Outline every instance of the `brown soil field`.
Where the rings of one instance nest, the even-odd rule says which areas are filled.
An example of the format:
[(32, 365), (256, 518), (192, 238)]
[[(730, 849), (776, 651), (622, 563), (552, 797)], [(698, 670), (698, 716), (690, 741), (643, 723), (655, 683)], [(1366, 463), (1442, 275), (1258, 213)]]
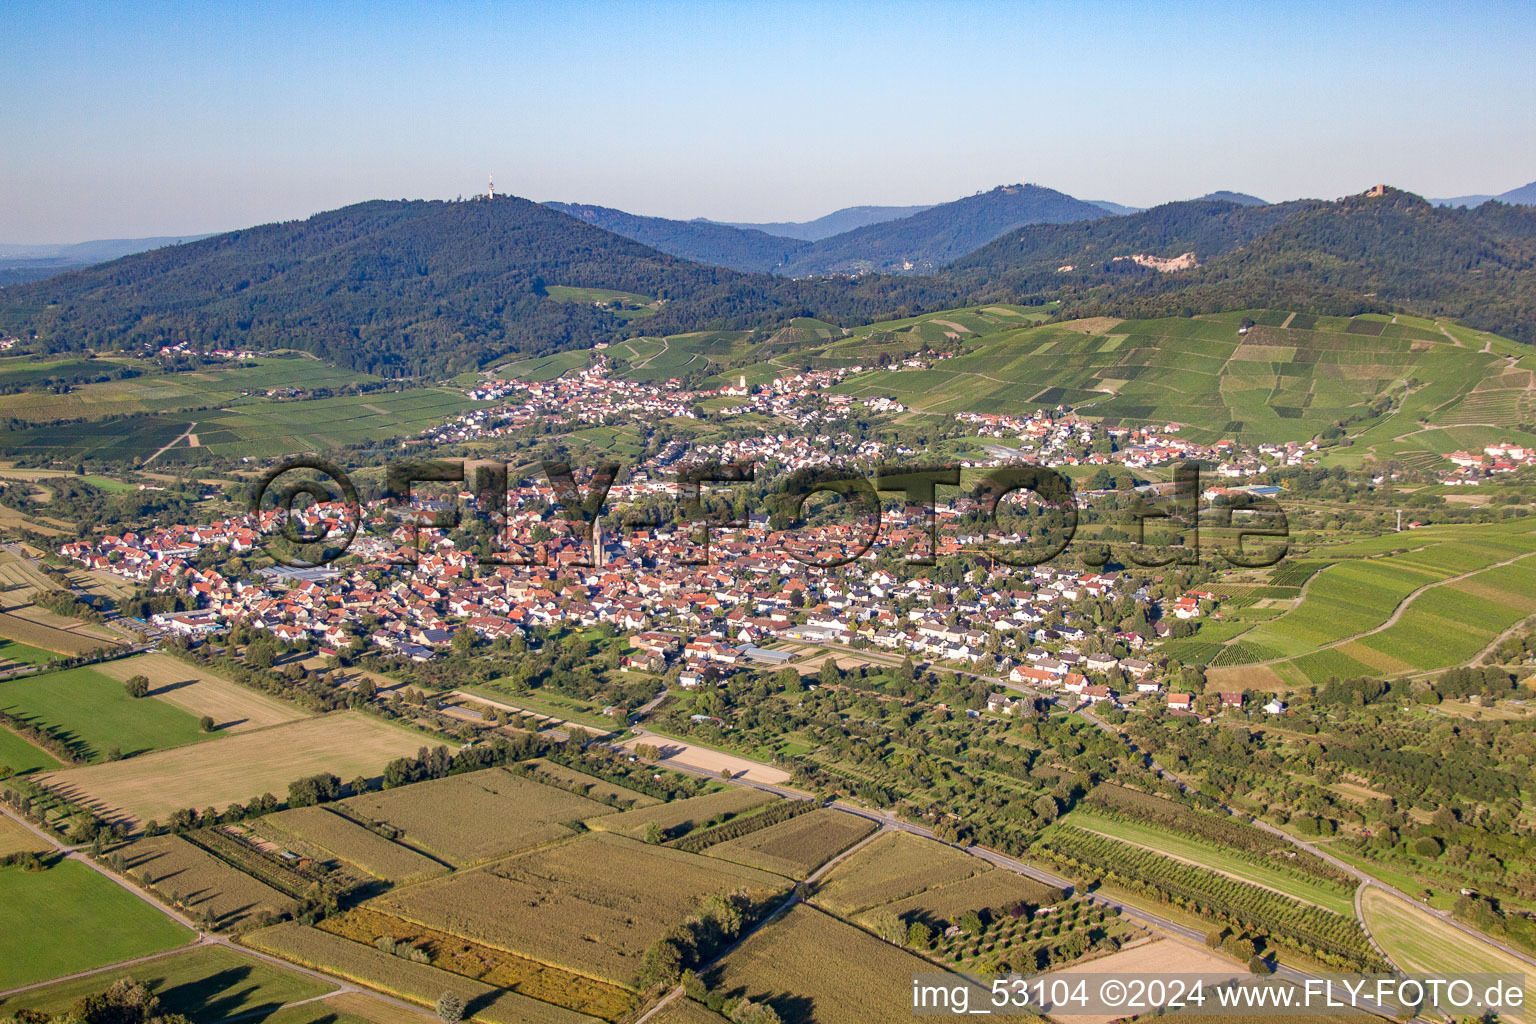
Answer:
[(723, 768), (730, 770), (733, 776), (764, 784), (779, 785), (786, 783), (791, 776), (786, 771), (738, 756), (651, 733), (622, 744), (632, 752), (635, 745), (646, 744), (656, 746), (661, 752), (660, 764), (671, 762), (704, 771), (717, 777)]
[[(1100, 958), (1088, 960), (1051, 973), (1054, 978), (1086, 974), (1114, 974), (1127, 977), (1140, 976), (1144, 977), (1198, 974), (1228, 974), (1234, 977), (1246, 977), (1248, 971), (1231, 960), (1204, 949), (1169, 939), (1163, 939)], [(1124, 1013), (1103, 1015), (1078, 1015), (1053, 1013), (1050, 1018), (1063, 1024), (1104, 1024), (1124, 1017)]]

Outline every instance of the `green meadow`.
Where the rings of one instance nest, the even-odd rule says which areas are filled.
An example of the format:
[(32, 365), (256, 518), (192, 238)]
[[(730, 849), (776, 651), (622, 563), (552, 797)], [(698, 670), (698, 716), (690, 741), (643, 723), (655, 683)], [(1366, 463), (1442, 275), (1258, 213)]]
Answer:
[(86, 865), (70, 860), (59, 860), (43, 871), (27, 871), (18, 867), (0, 868), (0, 905), (6, 908), (5, 928), (0, 928), (0, 990), (174, 948), (191, 940), (193, 933)]
[(33, 724), (51, 726), (91, 762), (103, 759), (110, 748), (117, 747), (124, 756), (177, 746), (211, 738), (201, 730), (198, 719), (186, 711), (153, 697), (130, 698), (123, 684), (89, 668), (82, 667), (0, 682), (0, 711)]

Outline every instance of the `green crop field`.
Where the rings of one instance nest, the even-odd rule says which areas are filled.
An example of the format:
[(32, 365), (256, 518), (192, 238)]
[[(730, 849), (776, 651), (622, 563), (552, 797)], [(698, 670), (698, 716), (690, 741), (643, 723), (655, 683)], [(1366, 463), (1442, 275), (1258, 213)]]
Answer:
[[(292, 402), (267, 402), (235, 406), (196, 420), (200, 446), (209, 448), (212, 454), (270, 456), (323, 449), (360, 442), (416, 433), (476, 405), (454, 389), (419, 388), (396, 392), (348, 396)], [(195, 457), (194, 449), (181, 445), (161, 457), (181, 460)]]
[[(270, 457), (417, 433), (477, 404), (455, 389), (425, 387), (392, 392), (280, 401), (260, 395), (244, 398), (223, 392), (187, 400), (185, 413), (121, 411), (117, 406), (109, 407), (109, 419), (42, 426), (15, 426), (0, 432), (0, 452), (66, 459), (92, 458), (123, 460), (144, 458), (180, 437), (191, 427), (198, 444), (183, 439), (158, 458), (164, 464), (197, 460), (201, 448), (213, 455)], [(321, 378), (319, 382), (300, 373), (292, 379), (293, 386), (312, 387), (327, 386), (329, 366), (309, 360), (282, 360)], [(218, 403), (215, 409), (201, 409), (204, 400)]]
[(1237, 851), (1189, 837), (1175, 828), (1102, 816), (1088, 809), (1078, 809), (1061, 819), (1064, 823), (1162, 853), (1252, 884), (1278, 890), (1296, 898), (1344, 915), (1352, 914), (1352, 896), (1340, 887), (1326, 884), (1311, 878), (1302, 878), (1266, 863), (1259, 857), (1241, 855)]
[(635, 338), (613, 344), (603, 353), (612, 361), (614, 375), (629, 380), (656, 382), (693, 373), (709, 371), (728, 359), (737, 360), (748, 358), (753, 350), (747, 332), (731, 331), (708, 331), (658, 338)]
[(588, 355), (586, 351), (568, 351), (551, 355), (505, 363), (495, 368), (494, 376), (505, 380), (549, 381), (587, 365)]
[(564, 286), (547, 286), (545, 295), (553, 301), (591, 304), (601, 306), (617, 317), (626, 321), (641, 319), (654, 315), (663, 305), (664, 300), (656, 300), (646, 295), (600, 288)]
[(8, 767), (15, 774), (41, 770), (50, 770), (62, 767), (61, 762), (46, 751), (0, 725), (0, 768)]
[(38, 726), (50, 726), (90, 761), (101, 761), (114, 746), (125, 756), (189, 744), (219, 735), (202, 733), (197, 717), (161, 700), (129, 697), (123, 684), (91, 668), (78, 668), (0, 682), (0, 711)]
[[(1282, 565), (1276, 579), (1306, 579), (1305, 596), (1294, 608), (1235, 634), (1227, 622), (1219, 630), (1204, 625), (1194, 638), (1169, 644), (1169, 652), (1193, 661), (1192, 654), (1204, 654), (1215, 665), (1233, 665), (1282, 659), (1277, 669), (1284, 676), (1289, 665), (1309, 681), (1322, 682), (1331, 676), (1394, 675), (1444, 668), (1471, 660), (1502, 631), (1536, 612), (1536, 556), (1529, 557), (1536, 534), (1536, 520), (1516, 519), (1493, 524), (1436, 526), (1312, 549), (1295, 572)], [(1194, 645), (1235, 641), (1219, 651), (1194, 650)]]
[(192, 933), (84, 864), (62, 859), (44, 871), (32, 872), (16, 867), (0, 869), (0, 906), (5, 907), (5, 927), (0, 929), (0, 990), (169, 949), (191, 940)]
[[(172, 413), (179, 410), (217, 407), (277, 388), (332, 389), (378, 379), (329, 365), (311, 358), (262, 358), (247, 364), (210, 367), (188, 372), (166, 373), (152, 363), (135, 364), (144, 371), (141, 376), (112, 381), (77, 385), (64, 395), (36, 392), (0, 395), (0, 416), (32, 421), (83, 418), (94, 419), (143, 413)], [(8, 384), (18, 371), (0, 368), (0, 384)], [(104, 361), (82, 364), (105, 369), (118, 364)]]

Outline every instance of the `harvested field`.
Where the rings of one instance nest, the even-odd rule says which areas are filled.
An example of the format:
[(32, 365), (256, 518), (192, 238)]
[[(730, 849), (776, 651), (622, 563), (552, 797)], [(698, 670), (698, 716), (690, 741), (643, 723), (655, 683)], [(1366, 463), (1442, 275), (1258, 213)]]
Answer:
[[(704, 977), (710, 987), (770, 1004), (786, 1024), (887, 1024), (912, 1017), (912, 974), (919, 973), (940, 974), (942, 968), (802, 903), (751, 936)], [(987, 1006), (985, 991), (979, 989), (972, 993), (972, 1006)], [(952, 984), (962, 983), (957, 975)]]
[[(1525, 963), (1461, 931), (1455, 926), (1374, 887), (1368, 887), (1361, 893), (1360, 905), (1371, 934), (1391, 958), (1395, 968), (1407, 972), (1443, 975), (1459, 973), (1507, 973), (1526, 974), (1531, 969)], [(1511, 1015), (1501, 1012), (1500, 1017), (1529, 1021), (1533, 1015), (1528, 1011)], [(1529, 977), (1527, 987), (1527, 1008), (1532, 992)]]
[(566, 842), (534, 850), (482, 868), (389, 893), (368, 904), (409, 920), (569, 970), (627, 986), (634, 982), (645, 949), (698, 908), (711, 895), (745, 891), (757, 900), (775, 899), (790, 886), (784, 878), (754, 869), (602, 833), (588, 833)]
[(225, 737), (215, 743), (202, 743), (139, 756), (120, 762), (96, 765), (40, 775), (34, 779), (68, 799), (93, 808), (107, 818), (137, 824), (153, 819), (165, 821), (174, 810), (186, 808), (223, 807), (268, 792), (285, 795), (289, 781), (328, 770), (344, 779), (359, 775), (378, 777), (387, 761), (403, 756), (414, 756), (424, 741), (422, 735), (354, 711), (342, 711)]
[(428, 1007), (434, 1006), (442, 992), (454, 992), (466, 1002), (466, 1020), (495, 1024), (591, 1024), (593, 1018), (403, 958), (309, 927), (291, 922), (254, 932), (242, 940), (252, 947)]
[(764, 784), (781, 785), (789, 781), (789, 772), (742, 757), (668, 737), (648, 734), (622, 744), (632, 752), (634, 747), (642, 743), (658, 746), (661, 755), (659, 763), (665, 766), (672, 763), (702, 771), (717, 777), (723, 770), (728, 770), (734, 777)]
[(653, 797), (613, 784), (568, 767), (542, 759), (522, 763), (537, 780), (569, 790), (604, 803), (610, 803), (625, 809), (650, 807), (662, 802)]
[(599, 820), (586, 823), (590, 828), (637, 837), (643, 836), (650, 824), (655, 821), (668, 837), (676, 837), (694, 829), (771, 802), (779, 798), (763, 791), (743, 788), (731, 788), (717, 792), (609, 815)]
[(130, 875), (172, 902), (178, 903), (193, 914), (212, 913), (216, 929), (236, 927), (267, 912), (277, 916), (295, 911), (298, 905), (293, 899), (234, 868), (180, 836), (164, 835), (137, 840), (122, 850)]
[(613, 808), (566, 791), (524, 779), (498, 767), (347, 799), (336, 806), (356, 821), (386, 825), (400, 832), (405, 843), (461, 868), (574, 834), (576, 830), (568, 824), (615, 812)]
[(716, 844), (706, 851), (709, 856), (769, 871), (802, 881), (822, 865), (875, 831), (878, 826), (870, 820), (828, 808), (821, 808), (738, 838)]
[(423, 950), (440, 969), (565, 1008), (607, 1019), (621, 1018), (634, 1006), (634, 995), (627, 989), (415, 923), (366, 907), (358, 907), (342, 914), (328, 917), (317, 925), (321, 930), (373, 947), (382, 937)]
[[(115, 645), (115, 641), (105, 639), (87, 632), (82, 624), (76, 623), (74, 628), (65, 629), (21, 616), (18, 611), (35, 610), (29, 605), (26, 609), (14, 609), (8, 612), (0, 612), (0, 637), (45, 650), (68, 655), (82, 654)], [(74, 621), (66, 619), (61, 621), (67, 624)]]
[[(1210, 951), (1170, 939), (1164, 939), (1095, 959), (1090, 960), (1052, 972), (1053, 978), (1087, 974), (1113, 974), (1125, 977), (1162, 975), (1219, 974), (1240, 978), (1248, 975), (1246, 967)], [(1066, 1024), (1106, 1024), (1110, 1021), (1122, 1018), (1124, 1014), (1094, 1015), (1051, 1013), (1051, 1019)]]
[(372, 1024), (428, 1024), (437, 1019), (434, 1015), (412, 1010), (359, 992), (344, 992), (324, 1000), (322, 1005), (339, 1012), (357, 1017)]
[(1001, 910), (1019, 902), (1035, 907), (1051, 905), (1064, 897), (1062, 891), (1005, 869), (993, 868), (964, 880), (934, 887), (912, 896), (883, 904), (864, 912), (858, 919), (862, 924), (864, 918), (878, 911), (893, 913), (905, 922), (921, 921), (942, 931), (968, 911)]
[(940, 886), (958, 882), (992, 869), (986, 862), (941, 843), (902, 832), (893, 832), (875, 840), (837, 865), (818, 885), (812, 900), (837, 914), (850, 917), (877, 906), (906, 898)]
[(256, 822), (257, 830), (278, 843), (313, 847), (327, 857), (334, 857), (370, 876), (394, 883), (417, 881), (447, 873), (448, 867), (416, 851), (389, 840), (324, 807), (315, 806), (289, 810), (266, 816)]
[(151, 696), (183, 709), (196, 716), (211, 716), (221, 731), (241, 731), (289, 722), (308, 716), (308, 712), (279, 700), (191, 666), (169, 655), (147, 654), (141, 656), (109, 662), (99, 666), (99, 672), (121, 682), (138, 673), (149, 679)]
[(651, 1019), (651, 1024), (724, 1024), (725, 1019), (702, 1005), (686, 997), (677, 997), (667, 1004)]
[(0, 856), (24, 852), (47, 852), (53, 848), (49, 842), (8, 816), (0, 815)]

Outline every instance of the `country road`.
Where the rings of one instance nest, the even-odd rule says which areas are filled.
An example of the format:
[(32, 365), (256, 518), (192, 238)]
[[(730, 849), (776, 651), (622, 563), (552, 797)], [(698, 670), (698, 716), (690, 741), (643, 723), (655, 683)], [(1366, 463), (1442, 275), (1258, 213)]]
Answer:
[(171, 440), (144, 460), (139, 468), (147, 467), (152, 463), (162, 454), (180, 442), (192, 438), (197, 425), (197, 421), (192, 421), (182, 434)]

